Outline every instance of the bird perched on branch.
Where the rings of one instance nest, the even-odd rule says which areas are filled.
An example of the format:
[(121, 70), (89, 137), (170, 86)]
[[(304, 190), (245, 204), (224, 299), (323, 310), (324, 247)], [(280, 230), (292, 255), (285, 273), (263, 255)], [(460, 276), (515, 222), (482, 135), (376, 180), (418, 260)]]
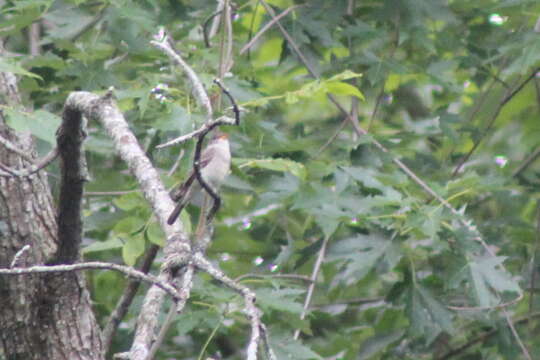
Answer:
[[(203, 151), (200, 157), (200, 173), (207, 184), (217, 191), (230, 171), (231, 156), (228, 135), (220, 131), (216, 131), (213, 137)], [(187, 203), (193, 200), (193, 198), (199, 194), (205, 193), (205, 191), (199, 183), (194, 169), (192, 169), (184, 182), (176, 188), (171, 191), (171, 199), (178, 203), (166, 222), (170, 225), (174, 223)]]

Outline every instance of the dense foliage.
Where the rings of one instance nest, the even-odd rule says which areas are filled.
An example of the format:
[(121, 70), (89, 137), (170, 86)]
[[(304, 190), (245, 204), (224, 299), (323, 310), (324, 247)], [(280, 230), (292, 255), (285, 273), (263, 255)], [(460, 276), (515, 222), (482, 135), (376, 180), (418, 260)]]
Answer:
[[(230, 128), (234, 166), (223, 192), (224, 205), (217, 218), (210, 256), (227, 274), (256, 290), (277, 358), (308, 359), (508, 359), (540, 354), (540, 341), (537, 337), (540, 296), (533, 296), (537, 285), (538, 177), (540, 84), (534, 74), (540, 63), (540, 25), (535, 30), (540, 4), (533, 0), (429, 0), (309, 1), (303, 4), (290, 0), (268, 0), (276, 14), (300, 4), (279, 21), (292, 41), (275, 24), (251, 47), (240, 54), (242, 48), (271, 18), (262, 2), (241, 0), (235, 4), (232, 39), (234, 65), (222, 80), (243, 108), (241, 127)], [(205, 47), (203, 29), (209, 32), (215, 17), (216, 1), (114, 0), (90, 1), (19, 0), (2, 2), (0, 34), (12, 56), (0, 59), (0, 69), (20, 74), (20, 90), (34, 111), (6, 108), (12, 128), (32, 131), (43, 154), (52, 148), (63, 102), (72, 90), (101, 92), (114, 85), (119, 105), (168, 186), (180, 182), (190, 167), (193, 144), (185, 145), (179, 169), (172, 177), (167, 174), (181, 151), (178, 147), (156, 150), (155, 145), (195, 128), (206, 119), (184, 74), (148, 42), (162, 25), (171, 33), (182, 56), (195, 70), (225, 114), (229, 105), (212, 82), (227, 52), (228, 38), (223, 26)], [(92, 180), (86, 185), (84, 258), (134, 264), (150, 244), (163, 244), (163, 235), (124, 164), (115, 157), (111, 142), (96, 124), (91, 123), (86, 148)], [(160, 358), (193, 359), (220, 353), (223, 358), (238, 359), (249, 333), (239, 296), (201, 276), (185, 312), (176, 319), (159, 354)], [(116, 304), (126, 280), (121, 275), (105, 271), (88, 274), (98, 317), (104, 321)], [(142, 291), (116, 338), (116, 351), (128, 348), (142, 297)], [(28, 27), (40, 20), (39, 53), (29, 55)], [(328, 95), (354, 116), (369, 135), (358, 135)], [(301, 316), (311, 275), (320, 266), (306, 317)], [(426, 185), (456, 209), (456, 213), (426, 192)], [(183, 222), (197, 224), (197, 208), (190, 208)], [(53, 188), (58, 170), (49, 168)], [(296, 329), (302, 331), (298, 341), (292, 338)], [(413, 172), (406, 175), (399, 161)]]

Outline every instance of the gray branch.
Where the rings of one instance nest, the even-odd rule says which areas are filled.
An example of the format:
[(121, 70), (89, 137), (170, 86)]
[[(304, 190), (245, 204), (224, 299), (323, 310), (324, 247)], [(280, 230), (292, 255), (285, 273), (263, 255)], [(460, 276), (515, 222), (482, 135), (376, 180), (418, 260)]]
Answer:
[(62, 265), (40, 266), (34, 266), (22, 268), (0, 269), (0, 275), (20, 276), (21, 275), (41, 273), (68, 272), (86, 270), (94, 270), (99, 269), (119, 271), (129, 277), (144, 281), (156, 286), (172, 296), (175, 299), (180, 299), (181, 297), (177, 290), (168, 283), (154, 276), (145, 274), (130, 267), (120, 265), (111, 263), (99, 262), (85, 262), (87, 263), (82, 263)]
[(206, 109), (207, 115), (207, 120), (213, 119), (213, 112), (210, 100), (202, 83), (195, 72), (182, 58), (172, 47), (170, 41), (168, 34), (166, 34), (164, 30), (161, 30), (159, 35), (154, 38), (157, 38), (149, 43), (166, 53), (169, 57), (185, 71), (192, 84), (199, 102)]

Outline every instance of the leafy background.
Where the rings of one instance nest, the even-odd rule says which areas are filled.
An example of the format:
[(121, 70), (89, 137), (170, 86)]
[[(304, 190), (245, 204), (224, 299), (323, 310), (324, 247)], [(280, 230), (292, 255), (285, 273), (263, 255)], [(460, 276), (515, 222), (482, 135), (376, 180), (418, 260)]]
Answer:
[[(240, 48), (272, 18), (258, 1), (238, 1), (233, 29), (234, 67), (223, 81), (243, 108), (241, 127), (230, 129), (234, 159), (232, 172), (223, 191), (224, 205), (218, 216), (210, 257), (229, 275), (256, 290), (278, 359), (503, 359), (524, 357), (518, 338), (533, 356), (540, 354), (537, 284), (537, 203), (540, 166), (533, 160), (538, 153), (540, 92), (534, 69), (540, 65), (540, 33), (534, 31), (540, 4), (531, 0), (429, 0), (311, 1), (304, 3), (285, 0), (267, 1), (278, 14), (293, 5), (301, 5), (280, 21), (320, 77), (315, 80), (275, 25), (246, 53), (239, 55)], [(170, 177), (167, 173), (178, 157), (179, 147), (156, 151), (154, 146), (198, 126), (205, 118), (184, 75), (148, 43), (161, 25), (170, 31), (183, 58), (192, 65), (215, 100), (220, 91), (211, 85), (220, 61), (221, 34), (213, 38), (211, 48), (204, 47), (202, 25), (215, 10), (215, 1), (104, 0), (92, 1), (2, 0), (0, 34), (12, 56), (0, 58), (0, 70), (19, 74), (21, 91), (34, 110), (6, 108), (12, 128), (34, 133), (41, 154), (52, 148), (63, 102), (72, 90), (102, 92), (114, 85), (119, 104), (137, 137), (170, 186), (181, 181), (190, 166), (193, 144), (185, 145), (180, 170)], [(163, 235), (124, 164), (115, 156), (111, 143), (100, 127), (91, 123), (86, 148), (92, 179), (86, 187), (84, 258), (135, 264), (150, 244), (163, 244)], [(227, 359), (239, 359), (249, 330), (241, 311), (241, 299), (201, 275), (186, 311), (174, 321), (158, 358), (192, 359), (218, 354)], [(97, 315), (104, 322), (120, 297), (125, 279), (111, 272), (88, 273)], [(140, 292), (115, 341), (116, 352), (128, 348), (144, 292)], [(451, 213), (396, 166), (396, 157), (460, 212)], [(357, 136), (326, 95), (331, 94), (348, 110), (357, 105), (359, 123), (370, 135)], [(27, 38), (29, 24), (41, 21), (40, 54), (30, 57)], [(301, 317), (310, 277), (322, 251), (323, 258), (306, 318)], [(196, 222), (197, 210), (191, 207), (183, 222)], [(58, 171), (53, 165), (48, 178), (55, 189)], [(151, 91), (159, 84), (167, 84), (160, 97)], [(476, 240), (479, 233), (488, 245), (489, 252)], [(373, 142), (382, 143), (390, 152), (381, 152)], [(513, 319), (517, 333), (513, 334), (507, 319)], [(303, 333), (297, 341), (292, 336), (297, 328)], [(225, 100), (220, 111), (227, 113)]]

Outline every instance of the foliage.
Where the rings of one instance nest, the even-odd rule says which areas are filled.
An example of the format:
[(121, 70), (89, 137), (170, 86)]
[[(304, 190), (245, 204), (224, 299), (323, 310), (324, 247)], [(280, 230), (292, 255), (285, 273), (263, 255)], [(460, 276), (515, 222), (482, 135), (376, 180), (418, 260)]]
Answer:
[[(237, 20), (233, 23), (234, 67), (223, 81), (243, 108), (241, 128), (230, 128), (235, 166), (223, 193), (224, 206), (219, 213), (210, 255), (228, 275), (255, 289), (278, 359), (435, 359), (494, 328), (493, 334), (454, 355), (458, 359), (504, 359), (523, 356), (499, 306), (505, 302), (521, 339), (532, 355), (540, 353), (540, 341), (536, 338), (538, 298), (521, 291), (535, 287), (536, 217), (540, 164), (523, 162), (538, 146), (538, 85), (536, 77), (514, 92), (540, 64), (540, 34), (534, 31), (540, 4), (531, 0), (432, 0), (308, 1), (280, 21), (320, 78), (314, 79), (275, 24), (245, 55), (237, 51), (272, 18), (257, 0), (237, 2)], [(34, 133), (42, 154), (52, 147), (62, 105), (69, 92), (80, 89), (99, 93), (114, 85), (120, 106), (168, 186), (180, 181), (190, 167), (193, 144), (187, 144), (178, 174), (166, 176), (181, 149), (155, 150), (155, 146), (204, 122), (204, 112), (196, 102), (188, 79), (149, 43), (161, 24), (173, 34), (178, 50), (199, 75), (214, 99), (220, 91), (211, 85), (220, 63), (220, 34), (211, 39), (212, 48), (205, 48), (201, 24), (215, 11), (214, 1), (108, 0), (89, 2), (77, 0), (3, 1), (0, 32), (12, 54), (28, 54), (26, 30), (30, 23), (43, 19), (40, 55), (17, 55), (0, 61), (0, 71), (10, 70), (20, 76), (20, 90), (37, 111), (30, 114), (20, 109), (5, 109), (13, 128)], [(189, 359), (219, 353), (226, 359), (239, 359), (249, 330), (241, 311), (243, 300), (204, 277), (198, 279), (189, 305), (168, 334), (158, 358)], [(150, 244), (163, 244), (163, 236), (143, 198), (136, 191), (119, 195), (89, 196), (85, 210), (85, 258), (134, 264)], [(136, 185), (100, 127), (90, 122), (86, 151), (93, 180), (86, 185), (87, 192), (136, 190)], [(124, 280), (116, 273), (89, 274), (98, 316), (104, 321), (119, 298)], [(310, 275), (324, 243), (329, 242), (306, 318), (301, 318), (307, 283), (276, 274)], [(327, 97), (332, 94), (347, 111), (358, 104), (358, 121), (370, 133), (359, 137), (348, 124), (332, 139), (345, 117)], [(419, 184), (396, 167), (396, 157), (460, 212), (455, 214), (423, 191)], [(116, 340), (116, 351), (126, 350), (143, 294), (139, 295)], [(276, 14), (295, 4), (293, 0), (269, 0)], [(150, 91), (159, 84), (167, 84), (158, 100)], [(295, 329), (302, 330), (301, 340), (292, 340)], [(489, 245), (489, 252), (478, 242), (478, 234)], [(381, 142), (390, 152), (380, 151), (375, 142)], [(52, 167), (50, 179), (54, 185), (56, 170)], [(190, 207), (191, 219), (196, 219), (196, 209)], [(474, 148), (462, 167), (459, 162)], [(204, 355), (199, 352), (210, 339)]]

